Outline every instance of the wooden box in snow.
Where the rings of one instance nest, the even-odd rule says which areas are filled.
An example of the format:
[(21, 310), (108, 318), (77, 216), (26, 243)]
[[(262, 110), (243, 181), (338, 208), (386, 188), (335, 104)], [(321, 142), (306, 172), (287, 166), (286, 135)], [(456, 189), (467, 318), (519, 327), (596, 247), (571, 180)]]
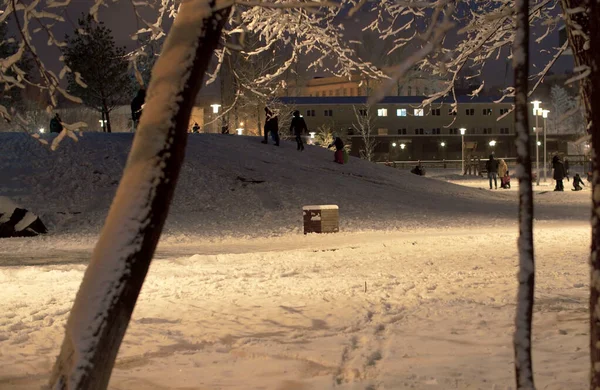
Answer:
[(310, 205), (303, 208), (304, 234), (311, 233), (332, 233), (339, 232), (339, 209), (337, 205)]

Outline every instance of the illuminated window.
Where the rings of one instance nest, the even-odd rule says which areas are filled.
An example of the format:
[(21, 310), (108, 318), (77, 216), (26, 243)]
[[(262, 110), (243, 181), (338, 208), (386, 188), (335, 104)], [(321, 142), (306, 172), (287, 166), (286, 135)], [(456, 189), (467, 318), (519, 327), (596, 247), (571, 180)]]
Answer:
[(380, 117), (387, 117), (387, 109), (385, 108), (381, 108), (377, 110), (377, 115)]
[(424, 110), (421, 108), (416, 108), (418, 109), (414, 109), (414, 116), (424, 116)]
[(397, 116), (402, 117), (408, 116), (407, 115), (407, 110), (405, 109), (397, 109)]

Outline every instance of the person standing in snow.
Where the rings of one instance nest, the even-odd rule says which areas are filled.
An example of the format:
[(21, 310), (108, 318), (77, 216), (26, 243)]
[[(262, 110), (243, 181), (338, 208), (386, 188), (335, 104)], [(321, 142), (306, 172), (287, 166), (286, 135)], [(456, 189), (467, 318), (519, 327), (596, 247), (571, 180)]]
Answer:
[(192, 130), (193, 133), (199, 133), (200, 127), (197, 122), (195, 122), (193, 127)]
[(54, 118), (51, 119), (50, 124), (50, 132), (53, 133), (59, 133), (63, 130), (63, 126), (61, 120), (61, 119), (58, 113), (56, 113)]
[(303, 141), (301, 137), (303, 133), (307, 132), (308, 130), (307, 126), (304, 120), (305, 119), (300, 116), (300, 112), (297, 110), (293, 112), (293, 118), (290, 126), (290, 130), (295, 136), (297, 144), (297, 151), (304, 151), (304, 146)]
[(272, 138), (275, 143), (275, 146), (279, 146), (279, 140), (280, 142), (278, 131), (279, 131), (278, 126), (278, 116), (271, 111), (269, 107), (265, 107), (265, 115), (264, 136), (264, 140), (260, 142), (264, 144), (268, 144), (268, 136), (270, 132)]
[(497, 181), (498, 169), (499, 165), (498, 160), (495, 160), (493, 155), (489, 155), (489, 159), (486, 163), (486, 168), (488, 176), (490, 189), (492, 189), (492, 178), (494, 183), (495, 189), (497, 189)]
[(146, 91), (142, 87), (138, 92), (136, 96), (131, 103), (131, 109), (133, 124), (133, 130), (136, 130), (141, 116), (143, 107), (145, 102)]
[(343, 156), (344, 148), (344, 143), (342, 139), (334, 134), (334, 140), (329, 146), (328, 144), (328, 148), (335, 146), (336, 150), (334, 153), (334, 162), (341, 164), (344, 164), (344, 154)]
[(556, 186), (554, 191), (564, 191), (563, 181), (566, 175), (565, 169), (563, 164), (557, 155), (555, 155), (552, 160), (552, 165), (554, 172), (553, 177), (556, 182)]
[(508, 168), (506, 162), (502, 159), (498, 159), (498, 177), (500, 178), (501, 184), (501, 188), (505, 188), (503, 183), (504, 183), (503, 179), (505, 176), (508, 170)]

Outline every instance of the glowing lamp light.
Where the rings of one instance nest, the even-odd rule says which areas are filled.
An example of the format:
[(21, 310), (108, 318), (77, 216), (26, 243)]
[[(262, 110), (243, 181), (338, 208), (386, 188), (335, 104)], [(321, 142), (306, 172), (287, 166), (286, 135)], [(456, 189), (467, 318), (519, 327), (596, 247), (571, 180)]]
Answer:
[(241, 128), (237, 128), (236, 130), (238, 135), (242, 135), (243, 134), (243, 130), (245, 129)]
[(445, 147), (446, 145), (446, 143), (445, 142), (441, 142), (440, 145), (441, 147)]
[(489, 142), (489, 146), (494, 147), (496, 145), (496, 141), (494, 140), (493, 140)]
[(316, 132), (309, 132), (311, 140), (312, 139), (313, 139), (315, 138)]
[(549, 115), (550, 110), (542, 110), (542, 116), (544, 119), (548, 118), (548, 113)]
[(40, 128), (39, 131), (40, 133), (44, 133), (45, 131), (45, 129), (44, 128)]
[(405, 149), (406, 146), (403, 142), (400, 146), (400, 147), (402, 150)]
[(467, 129), (465, 128), (461, 128), (459, 129), (461, 134), (461, 135), (465, 135)]
[(392, 145), (394, 147), (398, 146), (397, 145), (396, 142), (393, 142)]
[(212, 112), (214, 113), (218, 113), (221, 106), (220, 104), (211, 104), (210, 107), (212, 107)]
[(541, 146), (542, 142), (541, 144), (541, 141), (537, 141), (537, 146)]
[(533, 105), (534, 106), (533, 111), (534, 115), (536, 115), (540, 107), (540, 105), (542, 102), (538, 100), (536, 100), (531, 102)]

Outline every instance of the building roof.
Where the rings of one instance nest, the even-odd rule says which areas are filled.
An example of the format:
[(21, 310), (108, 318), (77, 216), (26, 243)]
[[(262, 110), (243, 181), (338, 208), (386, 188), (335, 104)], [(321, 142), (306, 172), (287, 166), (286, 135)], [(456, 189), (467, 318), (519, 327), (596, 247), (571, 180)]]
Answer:
[[(357, 105), (365, 105), (367, 102), (367, 96), (332, 96), (330, 97), (279, 97), (277, 98), (281, 103), (291, 105), (312, 105), (323, 104), (340, 105), (344, 104)], [(387, 96), (377, 104), (421, 104), (427, 97), (425, 96)], [(498, 97), (482, 96), (473, 97), (464, 95), (466, 96), (456, 96), (457, 103), (493, 103), (501, 98)], [(454, 102), (453, 96), (446, 96), (436, 100), (433, 103), (445, 103), (450, 104)], [(506, 98), (501, 102), (510, 104), (514, 103), (514, 98)]]

